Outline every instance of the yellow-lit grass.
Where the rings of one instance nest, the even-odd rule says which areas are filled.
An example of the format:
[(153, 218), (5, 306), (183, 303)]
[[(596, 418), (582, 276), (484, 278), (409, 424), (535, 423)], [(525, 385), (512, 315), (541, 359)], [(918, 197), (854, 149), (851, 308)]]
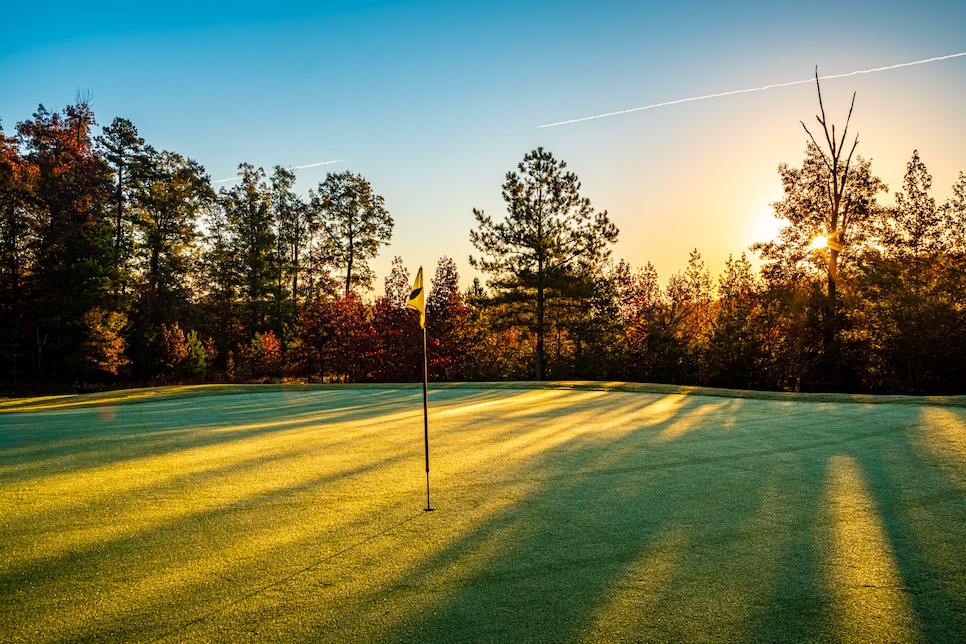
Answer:
[(170, 388), (24, 401), (0, 409), (0, 641), (831, 641), (944, 639), (966, 630), (966, 501), (962, 431), (965, 413), (956, 400), (806, 398), (629, 385), (568, 383), (548, 386), (518, 384), (434, 386), (430, 397), (432, 512), (425, 512), (421, 392), (414, 386)]
[(864, 480), (861, 468), (853, 457), (837, 454), (829, 460), (827, 477), (823, 492), (822, 511), (819, 516), (821, 524), (815, 532), (824, 555), (824, 580), (830, 599), (831, 632), (840, 640), (873, 641), (887, 633), (889, 641), (906, 642), (921, 639), (921, 633), (908, 590), (903, 581), (896, 554), (882, 519), (881, 513)]

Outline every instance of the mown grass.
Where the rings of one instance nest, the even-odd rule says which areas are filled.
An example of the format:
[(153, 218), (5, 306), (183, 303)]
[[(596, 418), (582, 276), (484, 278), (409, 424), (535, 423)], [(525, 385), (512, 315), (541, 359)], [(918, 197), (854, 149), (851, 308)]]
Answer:
[(962, 398), (927, 399), (763, 394), (610, 383), (432, 385), (430, 395), (432, 512), (426, 512), (420, 386), (288, 386), (167, 388), (0, 402), (0, 642), (473, 641), (542, 642), (683, 641), (960, 641), (966, 630), (966, 403)]

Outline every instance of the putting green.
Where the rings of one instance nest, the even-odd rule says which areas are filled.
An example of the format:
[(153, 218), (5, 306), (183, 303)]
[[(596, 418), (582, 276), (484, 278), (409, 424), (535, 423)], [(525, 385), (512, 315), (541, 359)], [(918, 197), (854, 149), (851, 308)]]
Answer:
[(426, 512), (421, 389), (417, 386), (296, 386), (167, 388), (0, 402), (0, 642), (477, 641), (538, 642), (689, 641), (957, 641), (966, 631), (966, 405), (962, 399), (768, 395), (635, 385), (576, 383), (430, 386), (431, 495), (434, 512)]

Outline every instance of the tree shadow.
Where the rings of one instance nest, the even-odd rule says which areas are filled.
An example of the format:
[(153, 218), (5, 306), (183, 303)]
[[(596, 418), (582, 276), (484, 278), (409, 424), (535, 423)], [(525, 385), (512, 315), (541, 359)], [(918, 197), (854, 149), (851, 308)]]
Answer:
[[(883, 630), (879, 635), (945, 642), (966, 631), (966, 499), (966, 451), (959, 433), (966, 425), (963, 409), (551, 389), (492, 390), (471, 387), (432, 391), (430, 436), (434, 513), (422, 513), (422, 398), (416, 389), (368, 396), (365, 391), (319, 400), (267, 398), (216, 406), (220, 417), (193, 432), (170, 427), (172, 413), (202, 419), (212, 412), (200, 401), (142, 408), (138, 422), (124, 412), (58, 474), (85, 473), (105, 458), (111, 468), (135, 470), (152, 458), (239, 449), (226, 460), (192, 461), (190, 480), (144, 478), (114, 494), (79, 494), (58, 513), (4, 517), (0, 531), (22, 540), (1, 544), (0, 591), (6, 614), (0, 629), (14, 641), (161, 639), (328, 641), (819, 641), (856, 638), (875, 618), (864, 609), (907, 608), (906, 631)], [(46, 459), (39, 436), (0, 451), (0, 493), (11, 494), (11, 480), (23, 480), (24, 489), (43, 483)], [(845, 574), (865, 565), (862, 557), (841, 549), (844, 522), (881, 533), (872, 564), (891, 570), (891, 588), (866, 588)], [(83, 535), (85, 522), (103, 535), (42, 558), (15, 551), (43, 523)], [(215, 500), (112, 534), (105, 524), (115, 517), (135, 515), (139, 504), (170, 506), (186, 488)], [(60, 611), (71, 612), (69, 623), (30, 632)], [(53, 448), (67, 454), (77, 448), (67, 428)], [(939, 413), (947, 424), (943, 435), (929, 432)], [(69, 606), (88, 597), (89, 606)]]
[(927, 641), (948, 642), (962, 638), (966, 630), (966, 487), (966, 416), (965, 410), (926, 406), (903, 410), (895, 432), (872, 444), (851, 446), (845, 453), (858, 464), (882, 533), (894, 558), (898, 580), (916, 618), (916, 624)]
[[(961, 531), (966, 502), (943, 474), (902, 448), (917, 408), (905, 407), (899, 416), (886, 407), (818, 403), (804, 412), (798, 405), (744, 400), (718, 401), (694, 396), (677, 402), (670, 417), (651, 423), (650, 408), (663, 404), (658, 396), (643, 405), (639, 396), (608, 413), (622, 423), (637, 417), (637, 427), (612, 441), (598, 441), (581, 431), (535, 456), (492, 458), (494, 469), (504, 465), (506, 474), (493, 474), (478, 487), (512, 499), (407, 573), (395, 584), (355, 603), (359, 607), (387, 605), (411, 592), (426, 600), (421, 612), (376, 620), (376, 639), (387, 641), (578, 641), (583, 639), (685, 641), (806, 641), (854, 637), (856, 624), (841, 624), (839, 581), (828, 577), (829, 557), (819, 525), (824, 519), (830, 462), (840, 454), (849, 455), (868, 476), (874, 506), (892, 541), (891, 550), (905, 585), (897, 591), (914, 612), (907, 627), (918, 637), (937, 640), (963, 631), (962, 565), (966, 552), (964, 541), (946, 545), (953, 550), (940, 561), (911, 538), (922, 528), (906, 500), (892, 501), (897, 491), (888, 481), (930, 468), (929, 487), (941, 491), (956, 530)], [(473, 483), (463, 480), (437, 495), (468, 503), (487, 503), (474, 497)], [(570, 407), (566, 423), (608, 423), (608, 416)], [(539, 411), (531, 409), (516, 431), (529, 437), (542, 431)], [(558, 411), (547, 410), (544, 420), (563, 432)], [(783, 424), (782, 410), (800, 418)], [(934, 540), (943, 529), (940, 525), (927, 529)], [(504, 430), (499, 439), (511, 441), (513, 430)]]
[(114, 466), (141, 459), (236, 442), (275, 433), (327, 428), (337, 431), (339, 427), (351, 423), (355, 428), (375, 431), (402, 409), (401, 416), (418, 415), (417, 407), (404, 404), (419, 397), (415, 391), (380, 389), (362, 391), (354, 389), (311, 391), (301, 394), (273, 393), (162, 400), (120, 405), (107, 412), (97, 406), (62, 409), (28, 414), (14, 413), (0, 414), (0, 477), (14, 476), (22, 482), (31, 478), (45, 478), (58, 471), (74, 473), (85, 467), (107, 463)]
[[(246, 401), (179, 400), (147, 406), (127, 405), (105, 422), (90, 417), (96, 410), (74, 409), (24, 416), (13, 414), (0, 416), (0, 436), (6, 437), (0, 452), (0, 576), (0, 597), (4, 606), (0, 640), (47, 641), (112, 639), (111, 633), (148, 634), (182, 623), (188, 617), (273, 580), (282, 572), (304, 568), (303, 554), (321, 559), (367, 536), (374, 527), (413, 511), (397, 508), (394, 498), (402, 488), (417, 496), (418, 482), (378, 489), (367, 482), (391, 474), (400, 480), (417, 454), (404, 437), (382, 439), (378, 449), (372, 448), (370, 437), (400, 417), (418, 419), (418, 392), (349, 391), (334, 396), (310, 396), (307, 402), (286, 398), (286, 414), (272, 408), (271, 397)], [(337, 529), (312, 516), (305, 508), (343, 505)], [(202, 426), (194, 416), (219, 419)], [(184, 604), (190, 595), (198, 598), (197, 606)], [(293, 401), (301, 412), (293, 415)]]

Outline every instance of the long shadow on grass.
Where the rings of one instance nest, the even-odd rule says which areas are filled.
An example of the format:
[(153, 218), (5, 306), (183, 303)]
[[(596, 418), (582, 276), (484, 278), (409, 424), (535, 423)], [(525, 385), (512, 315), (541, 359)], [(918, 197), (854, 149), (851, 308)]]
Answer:
[[(887, 532), (903, 586), (895, 593), (913, 609), (908, 631), (878, 633), (887, 639), (908, 634), (937, 641), (963, 631), (963, 541), (948, 544), (940, 560), (931, 542), (939, 541), (946, 520), (960, 530), (966, 511), (963, 495), (933, 462), (924, 462), (907, 448), (905, 431), (917, 420), (882, 406), (782, 404), (735, 400), (724, 403), (696, 397), (679, 401), (671, 416), (653, 424), (649, 419), (657, 399), (645, 404), (632, 398), (613, 415), (632, 429), (607, 441), (580, 432), (561, 442), (550, 442), (545, 453), (521, 459), (497, 450), (489, 456), (493, 473), (482, 475), (478, 489), (465, 480), (436, 495), (452, 499), (433, 519), (437, 531), (459, 530), (447, 545), (433, 552), (390, 587), (358, 600), (356, 617), (365, 619), (370, 606), (422, 604), (422, 609), (372, 620), (374, 639), (389, 641), (807, 641), (857, 638), (865, 627), (862, 603), (846, 606), (832, 573), (826, 540), (829, 470), (840, 456), (851, 457), (870, 482), (871, 502)], [(921, 526), (907, 499), (897, 502), (895, 481), (927, 469), (928, 485), (944, 497), (946, 516), (938, 525)], [(564, 431), (559, 410), (529, 413), (524, 423), (497, 431), (502, 442), (549, 430)], [(569, 422), (605, 427), (610, 420), (592, 409), (570, 409)], [(475, 523), (459, 520), (459, 504), (490, 505), (493, 511)], [(475, 427), (471, 420), (447, 437), (484, 431), (493, 418)], [(482, 492), (510, 501), (480, 498)], [(446, 525), (449, 512), (459, 525)], [(900, 411), (915, 416), (915, 408)]]
[[(415, 457), (414, 450), (393, 449), (403, 441), (383, 438), (380, 450), (372, 450), (368, 437), (401, 412), (400, 397), (352, 394), (358, 405), (327, 399), (320, 413), (317, 403), (307, 405), (306, 417), (287, 423), (284, 414), (265, 413), (263, 399), (236, 405), (228, 413), (222, 404), (197, 407), (205, 415), (215, 409), (222, 418), (208, 426), (180, 430), (169, 405), (145, 407), (155, 418), (142, 414), (112, 419), (92, 430), (82, 414), (61, 412), (33, 416), (34, 423), (0, 424), (0, 432), (36, 434), (27, 441), (20, 435), (0, 460), (0, 504), (7, 506), (0, 528), (0, 590), (0, 639), (7, 641), (86, 641), (151, 637), (234, 602), (306, 566), (305, 560), (322, 561), (411, 511), (398, 509), (382, 489), (370, 490), (364, 499), (353, 488), (354, 482), (361, 491), (373, 473), (395, 471)], [(313, 508), (327, 504), (345, 504), (347, 511), (335, 526), (314, 519)], [(50, 454), (29, 442), (42, 442), (53, 418), (62, 424)], [(160, 459), (154, 472), (137, 468), (152, 457), (195, 454), (200, 457), (187, 463)], [(73, 489), (68, 486), (93, 470), (96, 489)], [(356, 456), (327, 463), (326, 456), (347, 452)], [(220, 456), (224, 449), (246, 443), (226, 459)], [(306, 430), (326, 432), (325, 438), (312, 441)], [(66, 485), (51, 493), (50, 480), (63, 480)], [(291, 433), (282, 444), (276, 440), (281, 432)], [(180, 401), (175, 410), (198, 402)], [(124, 412), (142, 411), (132, 404)]]
[[(920, 408), (915, 410), (904, 428), (891, 436), (892, 440), (845, 452), (859, 465), (889, 547), (894, 555), (901, 583), (915, 611), (918, 624), (929, 642), (949, 642), (961, 639), (966, 631), (966, 480), (966, 414), (934, 408)], [(941, 433), (951, 434), (957, 444), (944, 444)]]
[[(194, 449), (223, 445), (273, 433), (319, 428), (337, 433), (342, 425), (349, 423), (375, 431), (386, 422), (386, 414), (407, 408), (400, 401), (413, 399), (406, 414), (417, 415), (418, 392), (382, 390), (362, 391), (353, 389), (344, 391), (320, 391), (298, 395), (279, 393), (175, 399), (96, 408), (81, 408), (47, 412), (0, 414), (0, 484), (9, 479), (21, 484), (60, 472), (75, 473), (84, 468), (104, 465), (121, 466), (127, 462)], [(366, 418), (372, 422), (359, 425)], [(276, 400), (274, 407), (266, 403)]]
[[(7, 557), (0, 588), (5, 613), (0, 632), (14, 641), (181, 638), (183, 627), (212, 637), (316, 641), (821, 641), (860, 638), (848, 621), (862, 621), (863, 587), (843, 601), (835, 577), (862, 560), (831, 554), (839, 517), (828, 510), (831, 499), (874, 509), (862, 524), (881, 528), (880, 552), (901, 583), (896, 594), (911, 608), (915, 639), (949, 641), (965, 631), (966, 455), (953, 444), (920, 433), (931, 422), (917, 406), (798, 403), (719, 398), (595, 392), (491, 392), (466, 389), (435, 393), (437, 411), (431, 422), (435, 511), (412, 521), (412, 507), (398, 506), (401, 496), (419, 497), (419, 481), (402, 484), (410, 461), (421, 462), (421, 445), (411, 446), (408, 429), (368, 453), (368, 437), (401, 422), (421, 421), (418, 392), (352, 397), (301, 405), (279, 398), (279, 413), (263, 410), (264, 400), (237, 398), (207, 425), (181, 432), (169, 414), (190, 408), (200, 421), (211, 412), (200, 400), (143, 409), (140, 419), (118, 415), (113, 435), (73, 436), (66, 422), (57, 450), (82, 456), (61, 465), (66, 474), (109, 463), (128, 466), (155, 456), (223, 448), (324, 426), (329, 433), (351, 422), (353, 435), (324, 442), (327, 449), (359, 452), (351, 469), (320, 468), (286, 483), (170, 518), (162, 522), (39, 559)], [(222, 482), (262, 475), (274, 458), (300, 463), (313, 448), (294, 442), (279, 454), (258, 450), (235, 462), (200, 467), (195, 474)], [(0, 451), (0, 482), (24, 475), (25, 487), (42, 483), (47, 462), (36, 436)], [(97, 496), (94, 507), (67, 508), (57, 524), (109, 518), (112, 499)], [(405, 562), (381, 548), (400, 543), (386, 534), (398, 529), (424, 536), (422, 552), (409, 545)], [(310, 512), (340, 482), (346, 484), (337, 502), (349, 515), (315, 520)], [(34, 634), (26, 630), (69, 610), (74, 628)], [(850, 495), (830, 488), (842, 462), (858, 481)], [(131, 514), (147, 485), (122, 489), (122, 514)], [(963, 413), (952, 413), (951, 432), (963, 431)], [(29, 459), (27, 470), (17, 470), (20, 456)], [(144, 595), (111, 599), (110, 592)], [(383, 480), (408, 490), (383, 489)], [(279, 517), (302, 525), (278, 525)]]
[[(338, 480), (357, 480), (407, 458), (403, 455), (373, 461), (368, 467), (316, 476), (282, 488), (216, 502), (203, 509), (179, 513), (162, 521), (112, 535), (111, 516), (137, 513), (136, 507), (113, 510), (107, 507), (88, 509), (85, 517), (56, 517), (56, 526), (83, 535), (86, 529), (105, 534), (87, 545), (74, 544), (51, 556), (30, 557), (18, 552), (21, 562), (5, 566), (0, 578), (0, 597), (4, 606), (0, 629), (4, 641), (114, 641), (118, 639), (154, 641), (157, 635), (179, 632), (184, 626), (203, 620), (345, 552), (383, 532), (413, 518), (412, 510), (399, 509), (391, 499), (374, 495), (368, 499), (332, 500), (323, 492)], [(368, 510), (343, 516), (337, 526), (313, 523), (312, 508), (325, 503), (354, 504)], [(246, 464), (234, 474), (243, 476), (256, 464)], [(233, 476), (229, 470), (218, 475)]]
[[(121, 515), (128, 507), (135, 513), (166, 489), (181, 490), (211, 480), (238, 477), (279, 460), (310, 456), (322, 440), (327, 454), (366, 450), (366, 436), (380, 431), (401, 407), (399, 399), (351, 394), (363, 401), (356, 405), (346, 405), (340, 400), (311, 401), (286, 410), (290, 413), (266, 412), (264, 399), (247, 400), (234, 405), (236, 413), (225, 412), (226, 398), (202, 399), (217, 402), (205, 405), (195, 401), (177, 401), (177, 408), (150, 406), (152, 418), (145, 418), (137, 404), (122, 408), (128, 415), (105, 422), (89, 418), (90, 410), (33, 415), (28, 423), (13, 425), (2, 421), (23, 419), (18, 414), (0, 418), (0, 440), (14, 433), (22, 446), (0, 450), (0, 490), (30, 498), (34, 491), (40, 491), (40, 503), (25, 504), (5, 516), (3, 529), (14, 532), (28, 530), (39, 521), (50, 526), (68, 525), (105, 511), (107, 517)], [(341, 469), (329, 473), (320, 483), (370, 471), (398, 460), (395, 456), (385, 460), (373, 459), (353, 471)], [(219, 417), (206, 426), (184, 409), (184, 404), (194, 405), (194, 412), (205, 417)], [(63, 440), (50, 439), (51, 432), (68, 434)], [(314, 432), (323, 432), (324, 439), (311, 439)], [(405, 452), (402, 442), (392, 455)], [(23, 447), (25, 441), (36, 444)]]
[[(529, 459), (515, 463), (512, 453), (492, 458), (491, 468), (507, 467), (504, 478), (511, 503), (495, 509), (491, 516), (422, 564), (399, 584), (399, 588), (429, 588), (431, 599), (423, 615), (402, 616), (395, 632), (385, 639), (568, 641), (599, 630), (611, 636), (616, 631), (595, 621), (626, 590), (639, 595), (636, 601), (650, 603), (649, 610), (674, 615), (672, 590), (707, 574), (709, 586), (713, 584), (714, 556), (724, 549), (734, 548), (748, 509), (761, 501), (761, 476), (753, 467), (733, 469), (735, 450), (748, 449), (739, 445), (716, 453), (701, 451), (698, 427), (686, 427), (688, 416), (699, 414), (706, 401), (683, 398), (666, 420), (629, 431), (614, 440), (599, 440), (578, 434)], [(531, 434), (564, 429), (556, 411), (542, 419), (533, 411), (518, 428), (499, 431), (499, 440), (509, 441), (514, 433)], [(632, 417), (646, 418), (654, 401), (641, 408), (614, 412), (633, 429)], [(572, 414), (567, 423), (606, 424), (607, 419), (589, 409), (579, 418)], [(691, 628), (687, 621), (664, 625), (659, 633), (689, 635)], [(455, 490), (465, 503), (478, 503), (471, 490)], [(483, 486), (500, 496), (499, 484)], [(637, 621), (627, 630), (632, 634), (641, 624)], [(661, 443), (665, 434), (676, 438)]]

